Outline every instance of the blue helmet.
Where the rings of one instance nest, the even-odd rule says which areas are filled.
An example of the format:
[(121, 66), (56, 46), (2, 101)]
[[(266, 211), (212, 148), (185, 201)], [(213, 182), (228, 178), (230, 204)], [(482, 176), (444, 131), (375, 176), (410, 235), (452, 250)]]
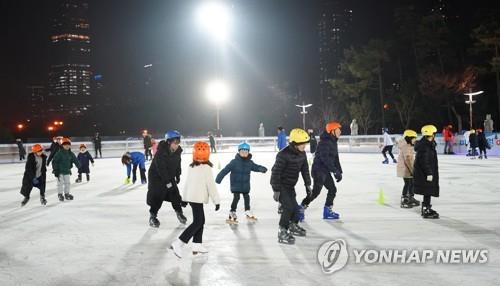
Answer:
[(248, 143), (244, 142), (238, 145), (238, 151), (242, 150), (246, 150), (250, 151), (250, 145)]
[(168, 130), (165, 135), (165, 139), (167, 140), (178, 139), (180, 140), (181, 136), (180, 132), (179, 132), (176, 130)]

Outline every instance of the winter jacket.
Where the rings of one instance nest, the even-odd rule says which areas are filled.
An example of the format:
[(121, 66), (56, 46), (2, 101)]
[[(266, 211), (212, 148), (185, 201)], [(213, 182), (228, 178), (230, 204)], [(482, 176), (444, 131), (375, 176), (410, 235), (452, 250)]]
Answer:
[(151, 142), (152, 138), (150, 134), (146, 135), (143, 139), (144, 148), (147, 149), (151, 148), (152, 146), (152, 140)]
[(209, 138), (210, 146), (214, 147), (216, 144), (214, 136), (210, 135)]
[(404, 178), (413, 178), (414, 156), (415, 158), (414, 146), (407, 143), (403, 137), (398, 143), (399, 153), (397, 167), (397, 176)]
[(274, 192), (280, 192), (289, 189), (293, 189), (297, 182), (299, 177), (300, 172), (306, 186), (311, 186), (311, 180), (307, 158), (307, 157), (305, 152), (301, 152), (291, 145), (289, 145), (277, 154), (275, 163), (272, 169), (271, 179), (270, 182)]
[(452, 141), (453, 135), (453, 133), (448, 128), (444, 128), (442, 132), (443, 137), (446, 142)]
[(19, 155), (23, 156), (26, 155), (26, 151), (25, 147), (24, 147), (22, 142), (18, 142), (15, 144), (17, 144), (19, 152)]
[(319, 171), (326, 173), (338, 173), (342, 174), (343, 172), (340, 164), (338, 152), (338, 147), (337, 143), (338, 139), (336, 137), (325, 132), (323, 132), (320, 137), (320, 141), (317, 148), (314, 159), (312, 167), (312, 172), (314, 173)]
[(315, 134), (314, 132), (313, 132), (309, 134), (310, 136), (310, 151), (313, 155), (316, 151), (318, 143), (316, 139)]
[[(414, 190), (415, 194), (426, 195), (437, 197), (439, 197), (439, 180), (438, 161), (435, 141), (428, 141), (424, 136), (421, 140), (417, 141), (414, 148), (416, 153), (414, 164)], [(431, 182), (427, 181), (427, 175), (432, 175), (433, 177)]]
[(384, 146), (393, 146), (393, 142), (391, 137), (390, 136), (387, 132), (384, 132), (383, 136), (384, 142)]
[(207, 204), (210, 197), (214, 204), (220, 204), (220, 198), (213, 178), (212, 169), (208, 164), (202, 164), (197, 166), (189, 167), (186, 181), (182, 197), (184, 202), (200, 203)]
[(94, 164), (94, 162), (93, 158), (89, 152), (87, 151), (86, 151), (83, 153), (80, 152), (77, 157), (78, 160), (80, 164), (79, 173), (90, 173), (89, 163), (92, 162), (90, 163)]
[(102, 145), (101, 141), (102, 141), (100, 136), (95, 136), (93, 139), (93, 143), (95, 148), (98, 149), (96, 148), (101, 148), (101, 143)]
[[(20, 193), (25, 196), (29, 195), (29, 193), (33, 187), (33, 180), (36, 176), (37, 167), (36, 166), (36, 158), (34, 153), (30, 153), (27, 157), (27, 160), (25, 166), (25, 170), (22, 183), (22, 187)], [(46, 164), (47, 156), (44, 154), (41, 155), (42, 159), (41, 174), (40, 179), (42, 184), (45, 184), (46, 178)]]
[(469, 138), (469, 140), (470, 148), (475, 149), (473, 148), (478, 148), (478, 138), (476, 134), (474, 133), (470, 133)]
[(280, 151), (284, 149), (287, 145), (286, 132), (283, 130), (278, 133), (277, 142), (277, 146)]
[(483, 150), (491, 148), (484, 133), (482, 132), (480, 133), (478, 133), (477, 137), (478, 141), (478, 145), (479, 149)]
[(148, 172), (148, 191), (157, 192), (162, 192), (167, 191), (166, 185), (170, 183), (174, 184), (177, 177), (177, 182), (180, 178), (181, 172), (181, 157), (182, 149), (180, 146), (173, 154), (170, 150), (169, 144), (163, 139), (158, 145), (157, 152), (152, 162)]
[(216, 178), (216, 183), (220, 184), (225, 176), (230, 172), (231, 172), (230, 178), (231, 190), (232, 193), (250, 193), (250, 177), (251, 171), (264, 173), (268, 170), (265, 167), (254, 163), (251, 159), (252, 155), (250, 153), (247, 158), (243, 158), (237, 153), (234, 159), (220, 171)]
[(50, 150), (50, 154), (47, 160), (47, 166), (49, 165), (54, 158), (54, 157), (58, 151), (62, 149), (62, 148), (63, 147), (56, 142), (54, 143), (52, 143)]
[(145, 169), (145, 157), (143, 153), (139, 152), (130, 152), (131, 162), (132, 160), (131, 164), (127, 164), (127, 177), (130, 177), (131, 173), (132, 165), (136, 165), (140, 168), (138, 169)]
[(59, 174), (64, 175), (71, 175), (71, 168), (73, 167), (73, 163), (77, 168), (80, 168), (80, 164), (75, 155), (71, 150), (66, 150), (62, 148), (55, 154), (52, 164), (53, 172), (56, 176), (56, 178)]

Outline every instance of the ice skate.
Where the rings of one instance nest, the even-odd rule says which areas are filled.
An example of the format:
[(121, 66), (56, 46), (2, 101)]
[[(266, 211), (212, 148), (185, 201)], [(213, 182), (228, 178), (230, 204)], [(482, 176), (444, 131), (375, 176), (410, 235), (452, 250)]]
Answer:
[(73, 195), (72, 195), (68, 193), (64, 195), (65, 199), (68, 200), (73, 200), (74, 199)]
[(144, 184), (142, 185), (147, 184), (147, 180), (145, 179), (141, 179), (141, 184)]
[(185, 243), (183, 242), (179, 239), (177, 239), (171, 244), (170, 248), (178, 258), (182, 258), (183, 247), (185, 246)]
[(80, 177), (78, 177), (75, 181), (75, 183), (81, 183), (82, 182), (82, 178)]
[(193, 243), (192, 246), (192, 251), (193, 255), (201, 254), (205, 254), (208, 253), (208, 249), (205, 248), (202, 244), (203, 243)]
[(28, 202), (30, 198), (28, 197), (24, 197), (23, 201), (21, 203), (21, 207), (25, 206)]
[(290, 223), (289, 230), (290, 233), (295, 236), (299, 236), (303, 237), (306, 236), (306, 230), (298, 225), (297, 223)]
[(63, 194), (58, 194), (58, 197), (59, 201), (63, 202), (64, 201), (64, 197)]
[(295, 243), (295, 239), (291, 233), (286, 229), (282, 227), (280, 227), (278, 234), (278, 242), (284, 244), (293, 244)]
[(229, 216), (227, 220), (226, 219), (226, 223), (231, 224), (229, 225), (234, 225), (238, 224), (236, 212), (232, 211), (229, 214)]
[(160, 222), (157, 218), (156, 216), (150, 216), (149, 223), (150, 226), (154, 228), (159, 228), (160, 224)]
[(47, 199), (46, 201), (45, 196), (42, 195), (40, 198), (41, 205), (46, 205), (47, 203)]
[(340, 215), (332, 210), (332, 206), (325, 206), (324, 209), (323, 215), (323, 219), (339, 219), (340, 217)]
[(187, 218), (183, 215), (182, 211), (176, 211), (176, 215), (178, 219), (181, 224), (186, 224), (187, 220)]
[(91, 181), (90, 180), (90, 175), (88, 174), (87, 173), (86, 178), (87, 182)]
[(397, 160), (393, 158), (393, 163), (397, 164)]
[(421, 212), (421, 216), (425, 219), (437, 219), (439, 218), (439, 214), (436, 211), (432, 210), (431, 206), (427, 207), (422, 206)]
[(246, 219), (250, 222), (255, 222), (257, 221), (257, 217), (249, 210), (247, 210), (246, 212), (245, 210)]
[(408, 197), (404, 196), (402, 196), (401, 199), (400, 207), (403, 208), (411, 208), (412, 206), (410, 202), (410, 199)]
[(418, 201), (418, 200), (413, 197), (415, 196), (409, 196), (408, 199), (410, 203), (411, 207), (421, 206), (420, 205), (420, 201)]
[(389, 164), (389, 160), (388, 159), (384, 159), (386, 160), (382, 161), (382, 164)]

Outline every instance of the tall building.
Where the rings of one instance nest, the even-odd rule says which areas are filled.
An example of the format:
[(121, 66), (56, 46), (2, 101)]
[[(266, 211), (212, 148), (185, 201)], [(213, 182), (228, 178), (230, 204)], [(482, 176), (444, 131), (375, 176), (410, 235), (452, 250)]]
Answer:
[(30, 114), (31, 118), (36, 119), (41, 119), (45, 118), (46, 114), (44, 113), (46, 112), (45, 108), (41, 108), (48, 104), (47, 99), (45, 86), (33, 84), (26, 87), (29, 89), (30, 93)]
[(343, 57), (343, 51), (350, 46), (351, 42), (349, 35), (349, 31), (352, 26), (352, 17), (353, 11), (347, 7), (343, 5), (341, 1), (326, 1), (322, 4), (320, 18), (318, 25), (319, 38), (319, 42), (320, 94), (320, 101), (330, 100), (334, 98), (334, 93), (328, 81), (335, 78), (340, 68), (340, 64)]
[(53, 13), (50, 40), (50, 48), (51, 60), (49, 78), (48, 92), (50, 103), (49, 113), (56, 113), (60, 116), (79, 116), (84, 114), (92, 106), (91, 91), (91, 81), (92, 75), (90, 61), (91, 46), (88, 16), (88, 2), (77, 0), (58, 0), (53, 3), (52, 11)]

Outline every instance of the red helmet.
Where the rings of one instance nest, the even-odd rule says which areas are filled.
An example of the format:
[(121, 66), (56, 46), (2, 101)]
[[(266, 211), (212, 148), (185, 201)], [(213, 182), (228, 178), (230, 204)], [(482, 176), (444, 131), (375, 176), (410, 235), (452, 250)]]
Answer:
[(79, 148), (81, 149), (82, 148), (86, 148), (88, 147), (84, 144), (80, 144)]
[(39, 144), (36, 144), (32, 146), (32, 152), (36, 153), (42, 151), (43, 151), (43, 147)]
[(67, 144), (71, 145), (71, 140), (68, 138), (62, 138), (62, 142), (61, 145)]
[(193, 146), (193, 160), (196, 161), (201, 162), (205, 162), (209, 161), (210, 152), (210, 148), (208, 144), (208, 143), (200, 141), (196, 142)]
[(342, 127), (340, 123), (335, 121), (334, 121), (327, 123), (325, 129), (327, 133), (331, 133), (336, 129), (340, 129)]

